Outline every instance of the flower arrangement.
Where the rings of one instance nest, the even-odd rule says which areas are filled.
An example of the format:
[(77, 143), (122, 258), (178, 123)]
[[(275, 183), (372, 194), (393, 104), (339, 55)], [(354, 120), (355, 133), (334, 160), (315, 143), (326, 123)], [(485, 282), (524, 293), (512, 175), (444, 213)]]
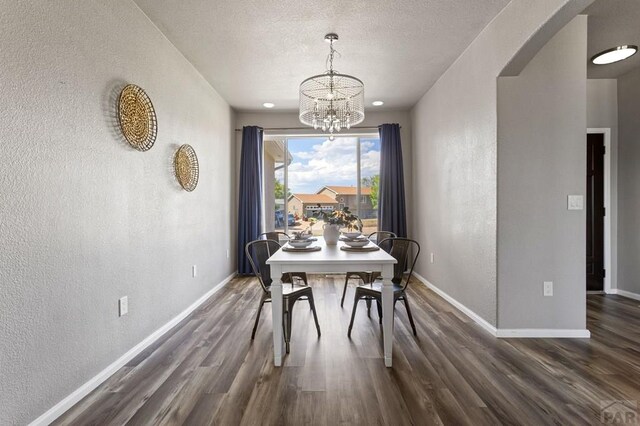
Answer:
[(342, 210), (333, 210), (329, 212), (322, 210), (320, 204), (318, 204), (319, 210), (314, 215), (315, 218), (321, 219), (327, 224), (332, 225), (336, 225), (340, 227), (346, 227), (350, 231), (355, 229), (361, 232), (363, 225), (361, 219), (350, 211), (348, 207), (345, 206)]

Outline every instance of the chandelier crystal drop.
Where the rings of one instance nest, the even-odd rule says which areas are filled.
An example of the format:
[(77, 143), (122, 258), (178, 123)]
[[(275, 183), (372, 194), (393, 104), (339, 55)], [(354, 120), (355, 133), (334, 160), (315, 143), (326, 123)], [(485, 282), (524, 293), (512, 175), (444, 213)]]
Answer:
[(333, 134), (339, 132), (344, 128), (348, 129), (364, 121), (364, 83), (356, 77), (339, 73), (333, 69), (333, 61), (336, 51), (333, 46), (334, 42), (338, 40), (338, 34), (330, 33), (325, 36), (325, 41), (330, 42), (330, 52), (327, 59), (330, 68), (323, 74), (317, 75), (308, 78), (300, 84), (299, 95), (299, 120), (304, 124), (330, 133), (330, 140), (334, 138)]

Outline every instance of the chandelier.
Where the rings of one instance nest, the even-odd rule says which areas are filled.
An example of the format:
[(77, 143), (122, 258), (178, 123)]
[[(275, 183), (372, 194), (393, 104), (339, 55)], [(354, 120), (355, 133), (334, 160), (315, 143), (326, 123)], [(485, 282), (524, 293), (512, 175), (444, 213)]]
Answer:
[(299, 95), (299, 120), (304, 124), (331, 134), (329, 140), (334, 140), (334, 132), (339, 132), (344, 128), (349, 128), (360, 123), (364, 120), (364, 85), (362, 81), (350, 75), (341, 74), (333, 69), (333, 62), (336, 51), (333, 46), (334, 42), (338, 40), (338, 34), (330, 33), (325, 36), (325, 40), (330, 44), (330, 52), (327, 59), (329, 69), (325, 73), (307, 78), (300, 84)]

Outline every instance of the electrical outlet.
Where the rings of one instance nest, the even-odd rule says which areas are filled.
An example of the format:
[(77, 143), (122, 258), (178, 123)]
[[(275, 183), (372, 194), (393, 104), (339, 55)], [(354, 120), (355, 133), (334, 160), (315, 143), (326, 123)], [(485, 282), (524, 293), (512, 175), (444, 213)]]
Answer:
[(125, 297), (120, 298), (118, 303), (119, 309), (119, 316), (121, 317), (128, 314), (128, 296), (123, 296)]
[(194, 279), (197, 275), (197, 265), (193, 265), (192, 268), (192, 276)]
[(434, 263), (434, 253), (431, 253), (430, 256), (430, 263)]
[(544, 287), (544, 296), (553, 296), (553, 282), (549, 281), (545, 281), (543, 285)]

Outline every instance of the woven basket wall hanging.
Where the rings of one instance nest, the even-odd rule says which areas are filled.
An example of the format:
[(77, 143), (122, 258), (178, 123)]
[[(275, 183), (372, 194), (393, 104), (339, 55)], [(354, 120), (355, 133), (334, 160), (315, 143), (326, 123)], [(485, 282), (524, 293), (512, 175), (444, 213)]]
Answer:
[(199, 172), (199, 166), (197, 156), (193, 148), (189, 144), (184, 144), (176, 152), (174, 160), (174, 165), (176, 177), (183, 189), (190, 192), (194, 190), (198, 184)]
[(118, 101), (118, 117), (121, 130), (125, 138), (131, 146), (140, 151), (147, 151), (154, 145), (157, 133), (157, 121), (155, 111), (152, 103), (148, 96), (142, 88), (133, 84), (129, 84), (122, 89)]

